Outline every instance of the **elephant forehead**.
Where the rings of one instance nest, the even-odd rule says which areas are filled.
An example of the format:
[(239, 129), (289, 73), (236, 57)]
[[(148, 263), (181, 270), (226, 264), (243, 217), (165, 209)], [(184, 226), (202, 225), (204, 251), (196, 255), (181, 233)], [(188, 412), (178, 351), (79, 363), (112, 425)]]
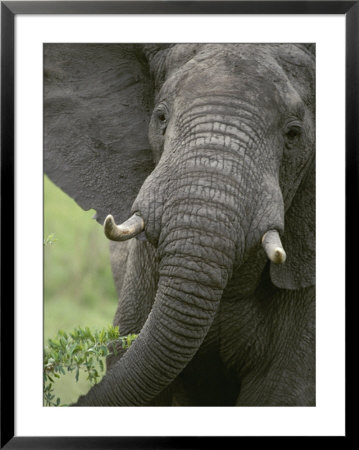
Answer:
[(288, 81), (285, 75), (266, 47), (241, 44), (242, 45), (224, 44), (194, 44), (189, 46), (179, 44), (171, 49), (166, 66), (166, 80), (161, 91), (161, 96), (168, 96), (172, 93), (178, 95), (178, 92), (182, 92), (189, 96), (193, 95), (193, 89), (197, 96), (200, 89), (214, 91), (227, 89), (234, 93), (245, 88), (251, 88), (252, 94), (258, 84), (258, 91), (262, 96), (266, 85), (272, 85), (268, 89), (269, 95), (273, 88), (272, 83), (281, 81), (283, 85)]
[[(247, 44), (179, 44), (171, 48), (167, 64), (167, 77), (157, 98), (158, 101), (165, 99), (174, 98), (178, 103), (183, 101), (187, 104), (200, 96), (226, 95), (235, 98), (239, 98), (244, 102), (262, 107), (270, 112), (276, 104), (279, 110), (294, 110), (301, 102), (307, 89), (297, 89), (297, 80), (289, 77), (278, 56), (289, 52), (300, 55), (302, 50), (287, 44), (275, 45), (265, 44), (261, 45)], [(295, 87), (292, 81), (296, 82)], [(305, 83), (304, 78), (301, 83)]]
[(271, 45), (267, 44), (260, 45), (256, 44), (230, 44), (226, 43), (224, 44), (177, 44), (172, 47), (168, 55), (166, 66), (168, 73), (176, 71), (193, 59), (198, 63), (211, 59), (212, 61), (221, 60), (225, 57), (229, 57), (231, 60), (248, 58), (250, 59), (257, 58), (260, 53), (266, 53)]
[(193, 59), (199, 62), (209, 59), (213, 62), (227, 58), (231, 62), (235, 61), (246, 60), (256, 61), (262, 65), (265, 61), (267, 65), (270, 58), (277, 62), (286, 60), (286, 62), (300, 66), (312, 66), (314, 56), (300, 44), (273, 44), (226, 43), (222, 44), (178, 44), (172, 45), (169, 52), (164, 55), (166, 58), (166, 67), (167, 75), (177, 70)]

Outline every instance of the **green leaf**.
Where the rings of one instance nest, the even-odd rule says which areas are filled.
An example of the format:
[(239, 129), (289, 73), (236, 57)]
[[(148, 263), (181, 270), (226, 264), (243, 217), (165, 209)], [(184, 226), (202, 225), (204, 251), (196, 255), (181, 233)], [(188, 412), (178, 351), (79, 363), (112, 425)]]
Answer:
[(54, 379), (58, 379), (67, 372), (71, 372), (75, 371), (75, 381), (78, 382), (81, 367), (87, 374), (87, 379), (94, 385), (100, 377), (99, 371), (104, 372), (104, 363), (103, 358), (112, 353), (117, 354), (117, 344), (127, 349), (138, 335), (120, 336), (119, 329), (111, 325), (100, 330), (91, 331), (89, 327), (81, 328), (79, 327), (71, 332), (60, 330), (55, 338), (48, 340), (48, 344), (44, 349), (44, 388), (44, 403), (48, 406), (60, 406), (58, 398), (54, 401), (53, 387)]

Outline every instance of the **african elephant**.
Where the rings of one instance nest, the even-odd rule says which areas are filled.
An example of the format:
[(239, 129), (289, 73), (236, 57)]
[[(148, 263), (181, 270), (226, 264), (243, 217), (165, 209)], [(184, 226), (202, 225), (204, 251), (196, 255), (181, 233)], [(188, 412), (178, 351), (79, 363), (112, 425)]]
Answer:
[(45, 169), (50, 178), (85, 209), (94, 208), (108, 238), (115, 241), (130, 239), (126, 269), (114, 323), (119, 325), (121, 334), (140, 333), (127, 352), (108, 361), (108, 370), (102, 381), (78, 400), (76, 406), (198, 405), (202, 406), (233, 405), (244, 406), (315, 405), (315, 48), (309, 44), (46, 44), (45, 49), (44, 123)]

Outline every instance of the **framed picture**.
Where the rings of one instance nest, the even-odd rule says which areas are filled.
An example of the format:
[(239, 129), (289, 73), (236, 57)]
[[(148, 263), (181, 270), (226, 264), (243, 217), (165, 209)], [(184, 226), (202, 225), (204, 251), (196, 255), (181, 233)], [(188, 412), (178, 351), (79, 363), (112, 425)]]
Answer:
[[(1, 1), (1, 196), (1, 448), (200, 448), (227, 439), (260, 436), (347, 436), (345, 406), (345, 299), (354, 270), (346, 243), (354, 239), (355, 221), (347, 216), (346, 205), (357, 201), (359, 4), (355, 1), (290, 2), (194, 1), (33, 2)], [(84, 236), (79, 209), (70, 210), (62, 237), (52, 233), (61, 219), (52, 205), (71, 197), (85, 210), (93, 209), (109, 241), (115, 287), (110, 291), (94, 291), (98, 278), (90, 268), (87, 282), (74, 258), (104, 268), (95, 234), (100, 230), (102, 245), (105, 240), (100, 226)], [(65, 371), (59, 358), (67, 358), (67, 371), (77, 379), (86, 375), (94, 386), (73, 393), (67, 383), (57, 401), (56, 380)], [(68, 259), (59, 261), (60, 280), (50, 289), (49, 277), (56, 264), (48, 252), (62, 247)], [(95, 356), (109, 354), (103, 378), (91, 364)], [(120, 328), (107, 327), (93, 334), (87, 325), (112, 322)], [(48, 330), (54, 334), (63, 327), (67, 329), (47, 344)], [(77, 320), (81, 327), (71, 332), (65, 327)], [(73, 283), (77, 289), (66, 298), (64, 291)], [(66, 194), (52, 194), (53, 182)], [(113, 284), (109, 266), (104, 285)], [(87, 298), (80, 310), (78, 298)], [(66, 232), (72, 239), (65, 245)]]

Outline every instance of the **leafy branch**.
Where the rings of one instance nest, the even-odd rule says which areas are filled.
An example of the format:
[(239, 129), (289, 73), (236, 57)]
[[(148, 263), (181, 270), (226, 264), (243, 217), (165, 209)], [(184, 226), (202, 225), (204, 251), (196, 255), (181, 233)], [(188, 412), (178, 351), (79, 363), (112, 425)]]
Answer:
[(48, 340), (48, 344), (44, 350), (43, 368), (44, 382), (44, 402), (45, 406), (60, 406), (61, 401), (59, 397), (55, 398), (53, 386), (56, 380), (68, 372), (75, 372), (75, 381), (79, 380), (80, 369), (83, 369), (87, 375), (87, 380), (93, 385), (97, 383), (100, 377), (99, 370), (104, 373), (104, 358), (111, 353), (108, 348), (109, 344), (116, 354), (115, 345), (110, 345), (118, 343), (124, 349), (128, 348), (136, 338), (137, 334), (133, 334), (126, 336), (120, 336), (118, 327), (110, 326), (99, 331), (92, 332), (88, 327), (82, 328), (77, 328), (73, 331), (68, 333), (64, 331), (60, 330), (55, 338)]

